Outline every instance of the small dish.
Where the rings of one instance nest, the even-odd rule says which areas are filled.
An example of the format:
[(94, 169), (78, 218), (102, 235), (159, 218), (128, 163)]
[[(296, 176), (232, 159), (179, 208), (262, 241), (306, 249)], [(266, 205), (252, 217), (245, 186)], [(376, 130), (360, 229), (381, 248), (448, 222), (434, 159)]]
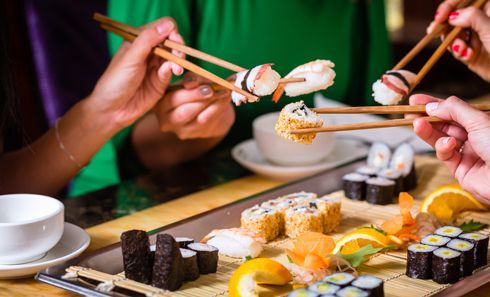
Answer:
[(315, 174), (322, 171), (333, 168), (351, 161), (367, 156), (368, 148), (361, 142), (354, 140), (349, 140), (337, 139), (334, 147), (331, 153), (324, 159), (313, 165), (301, 166), (280, 166), (268, 161), (263, 155), (259, 149), (254, 139), (249, 139), (235, 146), (232, 150), (232, 157), (241, 165), (255, 173), (266, 177), (278, 180), (290, 180), (297, 179)]
[(23, 264), (9, 265), (0, 265), (0, 279), (11, 279), (29, 277), (46, 268), (57, 265), (74, 258), (81, 254), (90, 244), (90, 237), (83, 229), (75, 225), (68, 223), (64, 223), (64, 232), (60, 240), (52, 249), (48, 251), (44, 257), (35, 261)]

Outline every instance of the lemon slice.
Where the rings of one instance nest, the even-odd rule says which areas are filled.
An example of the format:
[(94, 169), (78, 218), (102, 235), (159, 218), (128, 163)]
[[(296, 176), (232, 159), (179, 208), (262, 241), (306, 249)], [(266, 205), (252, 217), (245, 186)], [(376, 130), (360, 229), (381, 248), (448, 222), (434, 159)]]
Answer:
[(274, 260), (265, 258), (259, 258), (250, 260), (242, 264), (233, 274), (229, 283), (229, 297), (252, 297), (259, 296), (256, 287), (257, 284), (278, 285), (286, 285), (292, 280), (292, 276), (288, 269), (278, 262)]
[(340, 253), (343, 254), (349, 254), (355, 252), (362, 247), (368, 244), (372, 244), (374, 248), (375, 247), (383, 247), (389, 245), (390, 241), (388, 237), (380, 232), (374, 229), (370, 228), (360, 228), (349, 233), (344, 236), (338, 240), (332, 254)]
[(449, 184), (441, 187), (431, 192), (424, 200), (420, 208), (420, 212), (430, 213), (434, 215), (439, 219), (445, 221), (452, 221), (460, 212), (470, 210), (486, 210), (487, 208), (481, 203), (470, 193), (464, 190), (458, 184)]

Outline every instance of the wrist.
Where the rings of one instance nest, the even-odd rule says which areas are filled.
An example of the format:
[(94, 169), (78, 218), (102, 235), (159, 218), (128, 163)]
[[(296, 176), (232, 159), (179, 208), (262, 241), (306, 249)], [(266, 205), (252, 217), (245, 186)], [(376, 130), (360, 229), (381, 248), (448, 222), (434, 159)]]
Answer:
[(85, 99), (75, 104), (75, 109), (78, 110), (79, 116), (79, 125), (83, 130), (93, 132), (99, 135), (104, 138), (109, 139), (113, 136), (120, 130), (124, 128), (115, 121), (111, 113), (105, 112), (99, 109), (89, 99)]

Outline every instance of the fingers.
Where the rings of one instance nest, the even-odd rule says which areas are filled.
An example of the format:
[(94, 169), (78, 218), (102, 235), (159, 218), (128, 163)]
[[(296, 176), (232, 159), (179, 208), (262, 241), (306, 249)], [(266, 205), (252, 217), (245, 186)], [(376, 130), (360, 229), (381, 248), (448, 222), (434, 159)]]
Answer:
[[(182, 37), (178, 32), (178, 31), (175, 30), (171, 32), (169, 36), (169, 40), (171, 40), (184, 45), (184, 41)], [(173, 63), (171, 63), (172, 72), (177, 76), (182, 74), (184, 70), (183, 67), (177, 64)], [(172, 50), (172, 54), (173, 54), (178, 57), (185, 58), (185, 54), (182, 52), (176, 50)]]
[(199, 85), (206, 84), (211, 84), (212, 82), (207, 79), (192, 72), (187, 72), (184, 76), (182, 80), (182, 83), (185, 89), (192, 89), (198, 87)]
[(190, 90), (186, 89), (180, 89), (166, 95), (162, 103), (164, 111), (169, 111), (174, 109), (182, 105), (193, 102), (208, 101), (209, 98), (213, 97), (214, 93), (213, 89), (208, 85), (202, 85), (197, 88), (191, 89)]
[[(423, 94), (416, 94), (409, 97), (409, 104), (412, 105), (425, 105), (430, 102), (435, 102), (442, 101), (442, 99)], [(411, 118), (415, 118), (423, 116), (424, 115), (418, 114), (405, 114), (405, 118), (409, 119)]]
[(427, 29), (427, 33), (429, 33), (433, 31), (437, 25), (444, 23), (448, 19), (451, 12), (455, 10), (460, 0), (447, 0), (440, 4), (436, 11), (434, 16), (434, 20)]
[(449, 17), (449, 23), (453, 26), (457, 26), (465, 28), (471, 28), (475, 31), (480, 35), (488, 33), (489, 29), (490, 18), (480, 9), (473, 7), (462, 8), (451, 13)]
[(439, 139), (438, 139), (435, 145), (436, 153), (437, 157), (446, 164), (450, 171), (454, 174), (461, 160), (461, 155), (458, 151), (459, 149), (458, 144), (455, 138), (451, 137), (444, 137)]

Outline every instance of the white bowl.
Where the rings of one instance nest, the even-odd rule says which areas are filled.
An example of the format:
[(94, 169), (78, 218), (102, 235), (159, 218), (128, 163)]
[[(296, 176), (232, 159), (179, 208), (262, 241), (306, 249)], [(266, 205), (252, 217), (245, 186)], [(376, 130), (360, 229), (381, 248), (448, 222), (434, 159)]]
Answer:
[(19, 264), (37, 260), (43, 257), (47, 251), (53, 248), (60, 239), (63, 233), (64, 225), (64, 207), (62, 203), (56, 199), (46, 196), (30, 194), (13, 194), (9, 195), (0, 195), (0, 264)]
[[(335, 137), (333, 133), (318, 133), (312, 144), (302, 144), (287, 140), (277, 135), (274, 129), (275, 124), (279, 116), (279, 112), (275, 112), (262, 115), (255, 119), (253, 123), (253, 134), (259, 148), (267, 160), (279, 165), (288, 166), (302, 166), (314, 164), (324, 159), (330, 154), (334, 147), (335, 141)], [(332, 123), (324, 116), (325, 125), (329, 125)]]

